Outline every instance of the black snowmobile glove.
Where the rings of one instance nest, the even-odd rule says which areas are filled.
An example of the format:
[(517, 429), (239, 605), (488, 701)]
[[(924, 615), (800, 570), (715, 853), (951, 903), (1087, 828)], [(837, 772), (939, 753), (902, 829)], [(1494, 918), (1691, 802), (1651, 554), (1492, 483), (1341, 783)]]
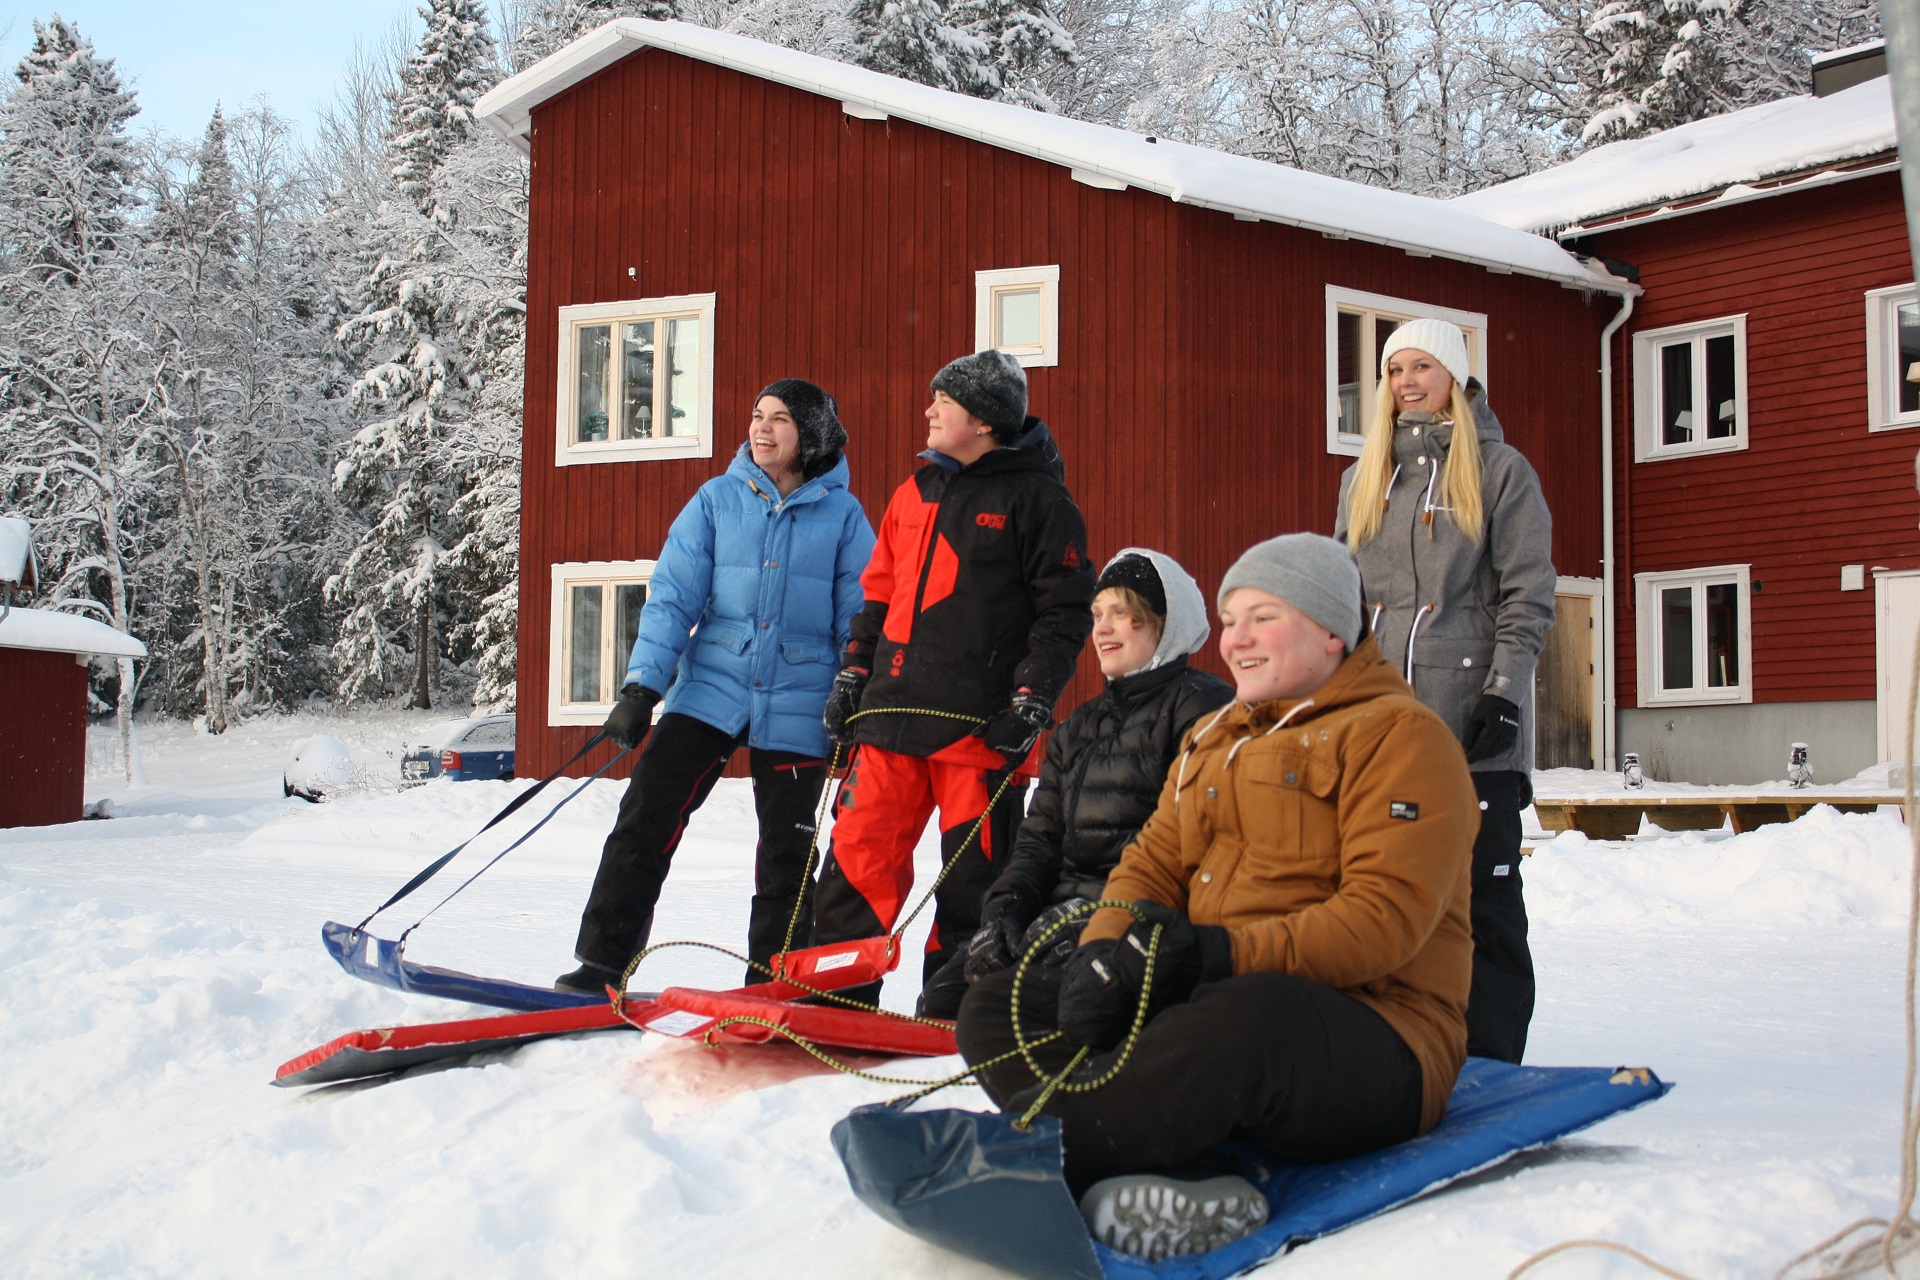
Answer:
[(992, 717), (974, 733), (985, 745), (1005, 757), (1010, 765), (1017, 765), (1026, 757), (1039, 737), (1052, 723), (1052, 701), (1024, 686), (1015, 692), (1008, 708)]
[(1056, 1023), (1067, 1043), (1104, 1051), (1117, 1045), (1131, 1025), (1136, 1002), (1136, 991), (1125, 983), (1116, 962), (1122, 939), (1100, 939), (1082, 944), (1068, 960), (1059, 988)]
[(842, 743), (849, 741), (847, 723), (856, 712), (862, 695), (870, 676), (869, 669), (849, 666), (840, 670), (833, 681), (824, 706), (822, 717), (823, 726), (834, 741)]
[(1198, 985), (1232, 976), (1233, 964), (1230, 934), (1224, 926), (1194, 925), (1187, 916), (1152, 900), (1138, 900), (1134, 905), (1146, 919), (1130, 926), (1116, 960), (1119, 967), (1136, 994), (1145, 983), (1146, 959), (1156, 924), (1161, 929), (1154, 967), (1153, 993), (1149, 1003), (1149, 1017), (1170, 1006), (1186, 1001)]
[(1463, 736), (1463, 744), (1468, 762), (1473, 763), (1500, 755), (1510, 750), (1517, 742), (1520, 726), (1520, 710), (1514, 702), (1495, 694), (1483, 693), (1468, 716)]
[(652, 712), (661, 699), (661, 694), (635, 683), (629, 683), (623, 687), (620, 698), (602, 727), (607, 737), (624, 749), (636, 748), (645, 738), (652, 725)]

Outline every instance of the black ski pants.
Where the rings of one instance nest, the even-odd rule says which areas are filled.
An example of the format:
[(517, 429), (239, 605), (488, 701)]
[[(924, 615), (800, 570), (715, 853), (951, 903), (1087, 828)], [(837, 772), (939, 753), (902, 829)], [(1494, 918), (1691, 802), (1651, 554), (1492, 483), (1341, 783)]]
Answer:
[[(659, 894), (691, 815), (705, 802), (734, 750), (744, 742), (747, 733), (729, 734), (689, 715), (663, 714), (645, 743), (604, 848), (575, 943), (576, 959), (620, 970), (647, 944)], [(778, 951), (800, 903), (792, 947), (808, 946), (812, 931), (811, 881), (805, 872), (828, 762), (801, 753), (755, 749), (749, 755), (759, 829), (748, 937), (748, 956), (762, 963)], [(765, 975), (747, 970), (747, 982), (765, 981)]]
[(1522, 772), (1476, 772), (1472, 775), (1482, 808), (1482, 824), (1473, 848), (1471, 883), (1471, 924), (1474, 940), (1472, 984), (1466, 1016), (1469, 1054), (1519, 1064), (1523, 1055), (1536, 995), (1521, 872), (1521, 811), (1533, 800), (1530, 779)]
[[(1311, 980), (1281, 973), (1253, 973), (1201, 985), (1187, 1001), (1160, 1012), (1142, 1031), (1133, 1053), (1114, 1079), (1089, 1093), (1056, 1092), (1044, 1110), (1061, 1120), (1067, 1182), (1077, 1197), (1098, 1179), (1130, 1173), (1163, 1172), (1191, 1178), (1238, 1171), (1235, 1161), (1209, 1149), (1228, 1139), (1247, 1139), (1283, 1162), (1322, 1162), (1376, 1150), (1415, 1137), (1421, 1116), (1424, 1074), (1412, 1052), (1383, 1018), (1357, 1000)], [(1014, 974), (1007, 970), (984, 977), (968, 990), (956, 1025), (960, 1050), (969, 1063), (984, 1062), (1016, 1048), (1010, 1020)], [(1062, 969), (1030, 969), (1021, 987), (1022, 1030), (1030, 1042), (1054, 1030)], [(1025, 1111), (1045, 1085), (1017, 1055), (980, 1073), (985, 1092), (1006, 1112)], [(1076, 1050), (1057, 1040), (1033, 1051), (1043, 1070), (1057, 1075)], [(1084, 1062), (1074, 1079), (1091, 1079), (1111, 1067), (1118, 1049)]]

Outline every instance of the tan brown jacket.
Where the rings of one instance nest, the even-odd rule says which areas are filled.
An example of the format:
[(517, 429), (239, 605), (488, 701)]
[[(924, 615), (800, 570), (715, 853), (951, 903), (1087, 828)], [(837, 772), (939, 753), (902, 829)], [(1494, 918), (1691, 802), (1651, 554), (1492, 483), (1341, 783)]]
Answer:
[[(1403, 678), (1367, 638), (1311, 699), (1248, 705), (1237, 700), (1190, 730), (1153, 814), (1107, 881), (1105, 897), (1129, 901), (1150, 899), (1186, 913), (1193, 921), (1230, 929), (1235, 972), (1286, 971), (1341, 990), (1376, 1010), (1405, 1041), (1421, 1065), (1424, 1085), (1421, 1133), (1438, 1123), (1465, 1055), (1464, 1013), (1471, 979), (1470, 853), (1479, 825), (1478, 805), (1462, 749), (1440, 717), (1416, 701)], [(1109, 908), (1093, 915), (1082, 941), (1121, 936), (1132, 918)]]

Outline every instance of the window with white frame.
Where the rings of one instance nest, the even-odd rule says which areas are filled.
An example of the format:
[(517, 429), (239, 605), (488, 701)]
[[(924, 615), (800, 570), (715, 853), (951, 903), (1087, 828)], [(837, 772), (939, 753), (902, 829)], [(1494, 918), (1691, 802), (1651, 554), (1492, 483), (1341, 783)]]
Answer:
[(1024, 367), (1059, 365), (1059, 317), (1058, 294), (1060, 267), (1053, 265), (976, 272), (976, 350), (996, 348), (1013, 356)]
[(1738, 315), (1705, 322), (1640, 331), (1633, 336), (1636, 397), (1636, 459), (1643, 460), (1741, 450), (1747, 447), (1745, 315)]
[(556, 465), (713, 456), (712, 390), (714, 293), (559, 308), (559, 361)]
[(1642, 706), (1752, 702), (1749, 565), (1729, 565), (1698, 569), (1636, 575), (1639, 665), (1639, 701)]
[(1375, 404), (1382, 351), (1389, 336), (1401, 323), (1418, 318), (1434, 318), (1448, 321), (1461, 328), (1467, 343), (1470, 373), (1484, 380), (1486, 315), (1328, 285), (1326, 289), (1327, 417), (1328, 452), (1357, 456)]
[(548, 721), (550, 725), (601, 725), (619, 697), (655, 561), (628, 561), (559, 564), (552, 566), (551, 591)]
[(1871, 291), (1866, 294), (1866, 314), (1869, 428), (1874, 431), (1920, 426), (1920, 293), (1913, 284)]

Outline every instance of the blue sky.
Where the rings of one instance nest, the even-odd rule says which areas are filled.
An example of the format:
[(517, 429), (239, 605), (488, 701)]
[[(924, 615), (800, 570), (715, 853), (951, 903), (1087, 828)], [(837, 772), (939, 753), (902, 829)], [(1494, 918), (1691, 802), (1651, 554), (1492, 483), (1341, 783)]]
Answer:
[(33, 21), (58, 12), (78, 27), (136, 88), (142, 111), (133, 123), (137, 132), (152, 128), (197, 139), (217, 101), (232, 108), (261, 95), (305, 137), (317, 107), (331, 98), (337, 78), (352, 56), (356, 41), (378, 42), (398, 18), (407, 22), (409, 36), (418, 35), (417, 0), (63, 0), (46, 0), (33, 8), (14, 0), (0, 0), (0, 56), (8, 73), (33, 42)]

